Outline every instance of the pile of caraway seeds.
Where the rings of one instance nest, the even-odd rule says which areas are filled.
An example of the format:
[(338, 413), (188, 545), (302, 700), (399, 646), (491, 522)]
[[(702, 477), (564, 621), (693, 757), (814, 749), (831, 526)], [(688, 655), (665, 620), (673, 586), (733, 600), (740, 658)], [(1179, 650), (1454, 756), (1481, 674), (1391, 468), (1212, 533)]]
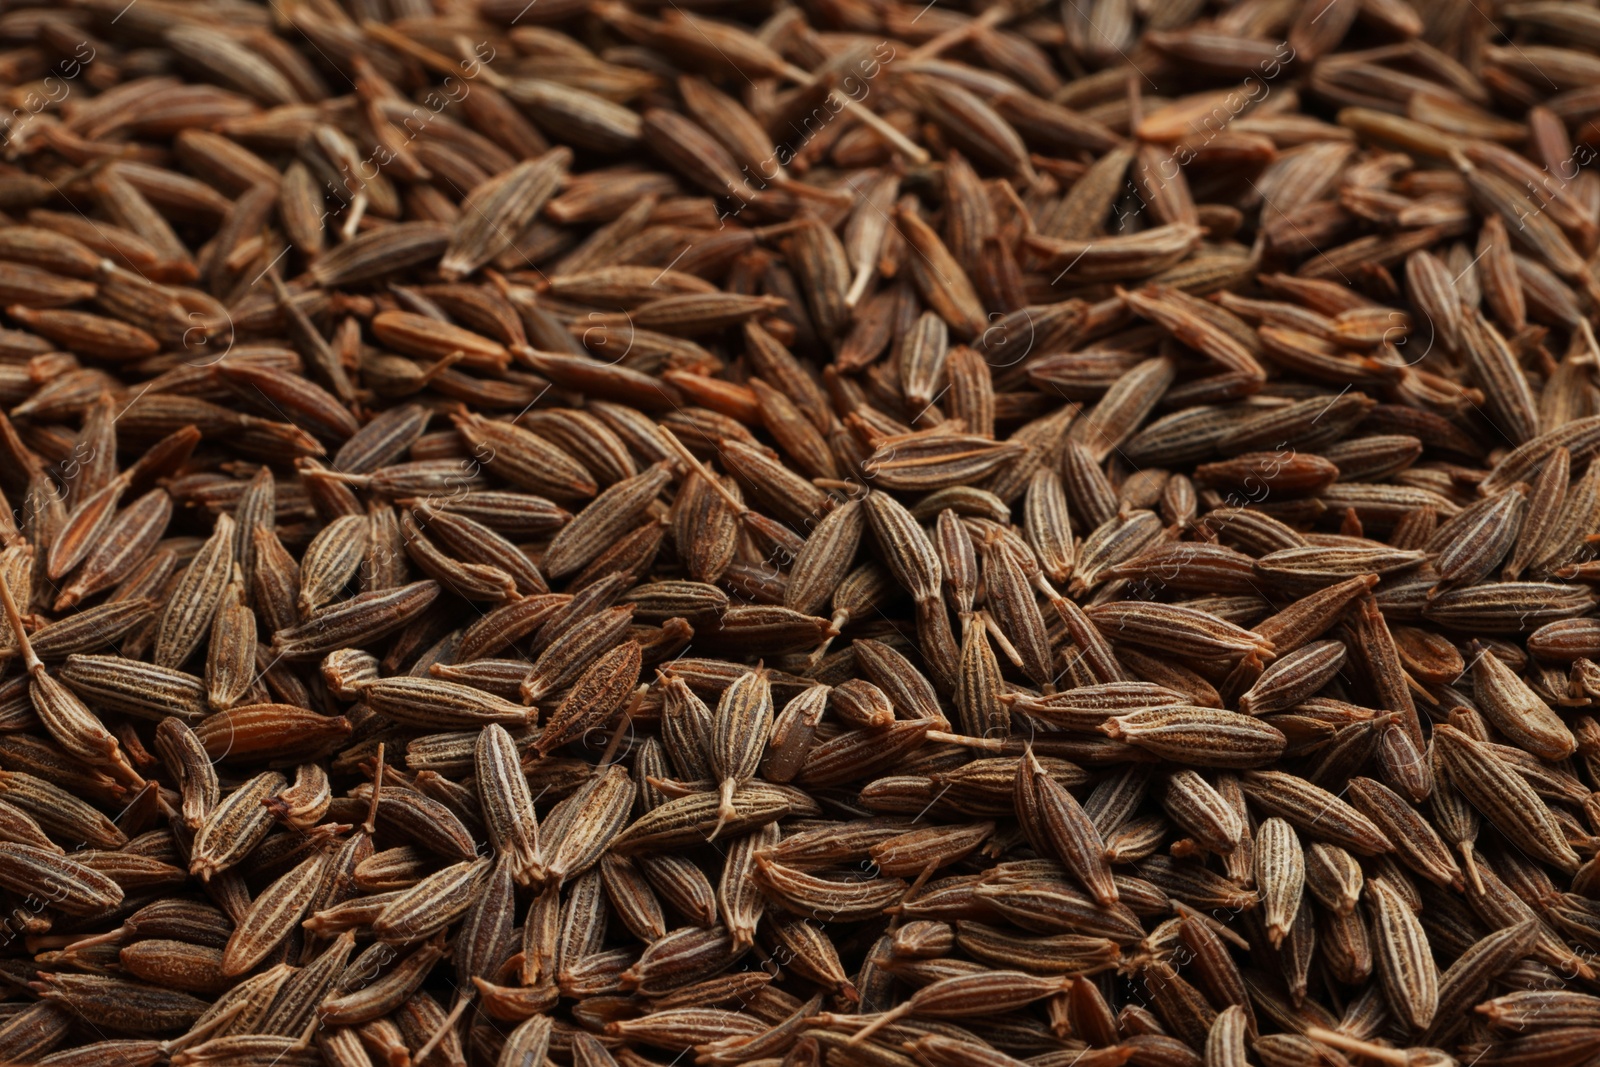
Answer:
[(1600, 343), (1600, 8), (1550, 0), (914, 0), (264, 0), (23, 0), (0, 23), (0, 591), (0, 1064), (51, 1067), (1121, 1067), (1585, 1067), (1600, 1061)]

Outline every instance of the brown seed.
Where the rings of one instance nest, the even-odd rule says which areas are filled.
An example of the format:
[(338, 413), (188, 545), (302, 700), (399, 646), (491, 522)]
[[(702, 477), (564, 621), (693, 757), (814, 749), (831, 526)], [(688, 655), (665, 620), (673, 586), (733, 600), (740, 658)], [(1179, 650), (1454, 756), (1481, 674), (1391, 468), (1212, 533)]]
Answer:
[(1044, 767), (1030, 751), (1024, 762), (1018, 764), (1016, 783), (1016, 806), (1018, 817), (1029, 828), (1029, 832), (1048, 842), (1051, 849), (1101, 904), (1108, 905), (1118, 901), (1118, 893), (1099, 833), (1081, 806), (1068, 790), (1046, 772)]
[(1358, 811), (1332, 794), (1304, 780), (1282, 771), (1248, 771), (1241, 779), (1241, 784), (1248, 798), (1258, 806), (1282, 816), (1308, 835), (1337, 844), (1361, 855), (1373, 855), (1393, 851), (1393, 844), (1374, 824)]
[(1283, 751), (1287, 739), (1276, 728), (1247, 716), (1223, 710), (1175, 705), (1125, 714), (1108, 719), (1099, 729), (1109, 736), (1124, 740), (1166, 758), (1203, 766), (1230, 768), (1258, 767), (1271, 762)]
[(463, 205), (462, 217), (440, 261), (440, 272), (449, 280), (469, 274), (504, 251), (523, 230), (555, 191), (572, 155), (568, 149), (555, 149), (539, 158), (527, 161), (495, 177), (469, 194)]
[(123, 891), (112, 879), (99, 872), (56, 853), (9, 841), (0, 842), (0, 855), (5, 861), (0, 879), (9, 890), (20, 895), (48, 901), (68, 914), (91, 914), (116, 905), (123, 898)]
[(518, 882), (526, 883), (532, 880), (538, 869), (537, 819), (515, 743), (510, 734), (500, 724), (491, 724), (480, 730), (475, 748), (474, 767), (485, 824), (506, 868)]
[(1381, 783), (1366, 778), (1355, 778), (1349, 783), (1352, 804), (1370, 818), (1395, 846), (1398, 859), (1436, 884), (1460, 886), (1462, 877), (1459, 869), (1435, 830), (1402, 798)]
[(234, 530), (231, 518), (225, 515), (219, 517), (212, 535), (184, 572), (161, 618), (154, 651), (155, 662), (160, 666), (180, 667), (191, 655), (210, 627), (231, 575), (233, 567)]
[(1378, 972), (1391, 1007), (1411, 1029), (1425, 1029), (1434, 1017), (1438, 1002), (1438, 974), (1422, 925), (1405, 901), (1383, 878), (1367, 883), (1373, 908), (1374, 944), (1377, 950)]
[(581, 738), (589, 731), (603, 728), (622, 706), (636, 686), (641, 663), (642, 650), (637, 641), (628, 641), (599, 657), (579, 676), (565, 699), (548, 720), (535, 747), (542, 755)]
[(212, 809), (196, 833), (190, 856), (190, 870), (203, 878), (208, 878), (240, 862), (266, 835), (272, 827), (271, 813), (263, 802), (287, 785), (287, 779), (275, 772), (267, 772), (256, 776), (236, 789)]
[(230, 977), (245, 973), (267, 956), (304, 916), (331, 858), (330, 853), (320, 850), (274, 882), (252, 901), (250, 909), (230, 939), (221, 959), (222, 974)]
[(1482, 815), (1504, 832), (1513, 834), (1526, 847), (1534, 850), (1542, 859), (1566, 870), (1576, 868), (1577, 858), (1555, 821), (1549, 809), (1520, 775), (1490, 749), (1453, 726), (1447, 724), (1435, 731), (1435, 743), (1452, 782)]

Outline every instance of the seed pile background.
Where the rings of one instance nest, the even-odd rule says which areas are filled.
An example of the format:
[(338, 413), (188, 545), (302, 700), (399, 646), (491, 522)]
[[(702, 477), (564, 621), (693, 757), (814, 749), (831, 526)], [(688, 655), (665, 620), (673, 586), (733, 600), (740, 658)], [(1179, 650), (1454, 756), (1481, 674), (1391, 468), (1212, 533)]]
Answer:
[(1072, 0), (1057, 4), (626, 4), (604, 0), (71, 0), (1, 13), (0, 224), (0, 1064), (235, 1065), (1034, 1067), (1580, 1067), (1600, 1057), (1600, 787), (1599, 391), (1594, 320), (1600, 235), (1600, 10), (1577, 2)]

